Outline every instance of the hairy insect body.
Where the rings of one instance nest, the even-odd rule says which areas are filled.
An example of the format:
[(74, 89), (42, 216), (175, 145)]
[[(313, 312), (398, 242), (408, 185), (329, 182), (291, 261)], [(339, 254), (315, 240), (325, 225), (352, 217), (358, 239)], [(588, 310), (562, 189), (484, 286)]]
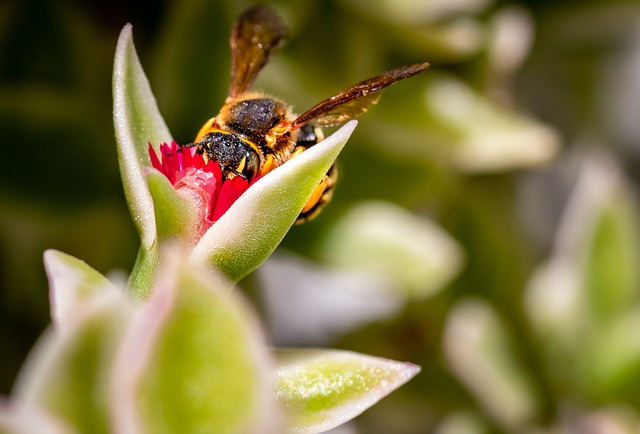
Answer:
[[(341, 124), (366, 112), (369, 107), (378, 101), (380, 90), (398, 81), (415, 75), (427, 69), (429, 64), (424, 63), (395, 69), (359, 83), (323, 101), (299, 115), (294, 115), (289, 105), (275, 98), (248, 91), (251, 85), (272, 54), (283, 42), (287, 33), (286, 28), (276, 13), (266, 6), (255, 6), (240, 16), (233, 27), (231, 38), (231, 82), (227, 100), (217, 116), (209, 120), (199, 131), (194, 142), (183, 146), (193, 147), (207, 159), (219, 162), (224, 178), (239, 176), (251, 181), (257, 176), (262, 176), (313, 146), (324, 138), (321, 128)], [(307, 221), (317, 215), (331, 198), (337, 177), (337, 169), (334, 164), (316, 188), (301, 212), (297, 223)]]

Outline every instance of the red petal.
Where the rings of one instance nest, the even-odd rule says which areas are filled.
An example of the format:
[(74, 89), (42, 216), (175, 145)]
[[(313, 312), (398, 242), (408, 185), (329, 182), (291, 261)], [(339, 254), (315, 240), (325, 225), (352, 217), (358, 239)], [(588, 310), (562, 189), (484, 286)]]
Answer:
[(148, 142), (148, 150), (150, 157), (152, 167), (164, 173), (163, 171), (162, 164), (159, 159), (155, 151), (150, 142)]
[(222, 184), (220, 189), (219, 196), (216, 202), (212, 217), (212, 221), (217, 221), (230, 207), (244, 192), (248, 187), (248, 181), (238, 176), (234, 177), (234, 178), (226, 180)]

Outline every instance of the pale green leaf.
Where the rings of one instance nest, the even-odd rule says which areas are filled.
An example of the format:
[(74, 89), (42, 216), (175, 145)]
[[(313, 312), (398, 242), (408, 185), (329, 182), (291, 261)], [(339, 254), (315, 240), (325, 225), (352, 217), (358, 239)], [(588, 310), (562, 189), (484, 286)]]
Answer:
[(639, 214), (634, 195), (616, 163), (609, 156), (599, 153), (591, 153), (581, 158), (579, 176), (560, 222), (551, 258), (536, 270), (527, 290), (526, 307), (531, 322), (543, 342), (556, 352), (561, 351), (568, 355), (582, 353), (587, 342), (583, 337), (596, 333), (627, 314), (637, 300), (640, 277), (637, 264), (640, 259), (638, 224)]
[(322, 241), (320, 251), (324, 262), (343, 268), (362, 271), (390, 279), (403, 287), (407, 296), (422, 297), (432, 295), (442, 288), (459, 270), (462, 264), (463, 253), (457, 242), (443, 230), (426, 218), (417, 216), (404, 209), (389, 202), (375, 201), (361, 202), (349, 210)]
[(333, 428), (355, 417), (416, 375), (421, 369), (417, 366), (410, 363), (404, 363), (345, 351), (331, 350), (279, 350), (278, 355), (280, 365), (276, 382), (276, 395), (286, 411), (290, 433), (320, 433)]
[(156, 231), (153, 202), (142, 169), (151, 166), (147, 148), (149, 142), (155, 145), (165, 142), (170, 143), (173, 139), (159, 111), (145, 74), (141, 66), (133, 44), (131, 25), (126, 25), (121, 32), (116, 49), (113, 76), (114, 120), (119, 162), (127, 201), (142, 241), (142, 248), (149, 249), (155, 241)]
[(117, 399), (114, 403), (116, 432), (175, 433), (182, 432), (243, 433), (267, 434), (272, 432), (271, 427), (276, 413), (270, 386), (270, 366), (266, 344), (256, 318), (229, 285), (216, 284), (209, 274), (198, 275), (192, 266), (171, 256), (163, 257), (163, 270), (149, 301), (142, 306), (128, 330), (115, 367), (114, 392)]
[(50, 287), (50, 300), (52, 321), (55, 325), (65, 327), (75, 318), (82, 316), (87, 304), (92, 302), (94, 297), (109, 296), (108, 292), (119, 291), (105, 277), (82, 261), (64, 253), (54, 250), (47, 250), (44, 255), (44, 261)]
[(233, 205), (205, 234), (193, 250), (191, 257), (192, 263), (214, 265), (233, 281), (238, 280), (252, 271), (268, 258), (284, 237), (296, 219), (310, 195), (335, 160), (357, 125), (356, 121), (351, 121), (323, 141), (277, 168), (253, 184)]
[[(371, 116), (380, 118), (378, 123), (368, 124), (364, 133), (378, 149), (391, 158), (404, 161), (408, 158), (415, 162), (430, 165), (437, 161), (448, 164), (461, 171), (471, 173), (489, 173), (547, 164), (558, 152), (563, 141), (558, 132), (550, 126), (503, 106), (475, 91), (466, 84), (453, 76), (433, 72), (423, 79), (426, 85), (421, 91), (399, 97), (389, 94), (389, 101)], [(408, 97), (415, 106), (413, 117), (398, 115), (398, 111), (406, 107)], [(398, 138), (402, 138), (402, 146), (397, 146)]]
[(537, 417), (540, 409), (539, 392), (524, 365), (515, 352), (511, 341), (503, 324), (491, 307), (479, 300), (469, 299), (460, 302), (453, 308), (445, 326), (444, 341), (444, 349), (449, 365), (454, 373), (476, 398), (481, 406), (508, 432), (523, 432), (524, 428)]
[(515, 168), (535, 166), (547, 163), (556, 155), (561, 144), (561, 139), (557, 131), (538, 121), (497, 105), (474, 91), (462, 82), (454, 78), (434, 76), (427, 86), (424, 99), (429, 113), (441, 125), (453, 131), (458, 138), (451, 145), (451, 156), (453, 164), (463, 171), (481, 173), (508, 170)]

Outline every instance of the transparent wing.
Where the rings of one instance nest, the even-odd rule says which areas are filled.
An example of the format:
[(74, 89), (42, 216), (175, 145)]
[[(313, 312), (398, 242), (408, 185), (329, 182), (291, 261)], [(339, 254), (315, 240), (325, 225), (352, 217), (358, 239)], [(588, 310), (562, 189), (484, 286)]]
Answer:
[(274, 10), (263, 5), (258, 5), (248, 10), (239, 17), (234, 25), (230, 39), (231, 51), (231, 79), (228, 98), (232, 99), (247, 91), (255, 80), (259, 72), (268, 61), (272, 53), (284, 43), (288, 33), (287, 28)]
[(379, 91), (396, 82), (415, 75), (429, 68), (429, 63), (423, 63), (390, 70), (378, 76), (360, 82), (311, 108), (296, 118), (292, 123), (291, 130), (297, 129), (310, 122), (317, 126), (324, 127), (337, 125), (365, 113), (371, 105), (377, 103), (380, 97)]

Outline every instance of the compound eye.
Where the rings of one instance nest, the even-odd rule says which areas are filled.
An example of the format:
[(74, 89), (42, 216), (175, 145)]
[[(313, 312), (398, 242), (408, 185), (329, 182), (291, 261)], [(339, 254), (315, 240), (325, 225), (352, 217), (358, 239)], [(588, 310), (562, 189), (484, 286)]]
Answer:
[(258, 172), (260, 168), (260, 161), (258, 156), (256, 152), (252, 149), (248, 149), (246, 156), (246, 163), (243, 172), (249, 182), (255, 177)]

